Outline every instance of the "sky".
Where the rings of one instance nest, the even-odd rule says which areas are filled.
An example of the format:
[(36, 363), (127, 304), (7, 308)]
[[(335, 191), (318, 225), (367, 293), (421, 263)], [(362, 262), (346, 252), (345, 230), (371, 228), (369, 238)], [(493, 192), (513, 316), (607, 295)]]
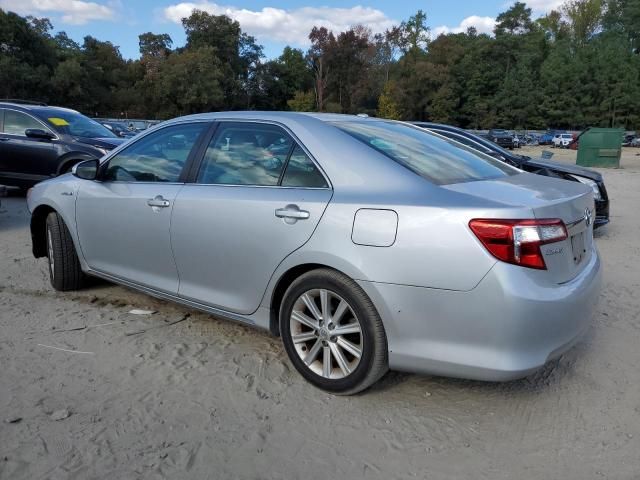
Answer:
[[(323, 25), (337, 33), (357, 24), (363, 24), (376, 33), (407, 19), (419, 9), (425, 11), (433, 37), (441, 33), (465, 31), (472, 25), (480, 32), (491, 33), (497, 15), (505, 10), (513, 3), (506, 0), (385, 0), (354, 1), (346, 0), (253, 0), (197, 0), (186, 2), (173, 0), (0, 0), (0, 8), (24, 15), (50, 18), (56, 31), (65, 31), (72, 38), (81, 43), (84, 36), (89, 35), (117, 45), (125, 58), (139, 58), (138, 35), (145, 32), (168, 33), (174, 41), (174, 47), (183, 46), (186, 37), (179, 21), (196, 8), (215, 14), (225, 14), (240, 22), (242, 30), (256, 37), (257, 43), (263, 45), (266, 58), (276, 58), (286, 45), (304, 49), (308, 48), (308, 34), (314, 25)], [(540, 16), (561, 4), (563, 0), (528, 0), (527, 5), (532, 8), (534, 17)]]

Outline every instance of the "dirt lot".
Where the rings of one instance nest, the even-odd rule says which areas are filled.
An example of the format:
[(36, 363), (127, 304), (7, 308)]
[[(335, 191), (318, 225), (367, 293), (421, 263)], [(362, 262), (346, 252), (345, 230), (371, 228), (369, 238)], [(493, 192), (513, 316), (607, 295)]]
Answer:
[[(605, 282), (597, 316), (583, 342), (533, 377), (503, 385), (392, 373), (368, 392), (348, 399), (324, 394), (305, 383), (289, 365), (279, 340), (267, 334), (105, 283), (77, 293), (54, 293), (48, 283), (45, 261), (31, 258), (27, 211), (23, 197), (3, 198), (0, 210), (0, 479), (184, 479), (188, 478), (283, 479), (431, 478), (486, 479), (519, 478), (640, 479), (640, 163), (640, 150), (627, 150), (620, 170), (603, 170), (612, 203), (612, 223), (596, 236), (605, 269)], [(153, 316), (138, 316), (127, 313), (134, 307), (158, 310)], [(571, 162), (576, 152), (556, 152), (556, 158)]]

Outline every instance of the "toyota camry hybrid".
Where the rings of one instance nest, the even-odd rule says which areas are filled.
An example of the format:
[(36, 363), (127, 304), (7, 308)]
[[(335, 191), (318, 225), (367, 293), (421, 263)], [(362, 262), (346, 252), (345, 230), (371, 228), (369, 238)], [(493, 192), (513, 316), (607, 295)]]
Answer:
[(584, 184), (527, 173), (455, 141), (401, 122), (354, 116), (281, 112), (235, 112), (194, 115), (175, 119), (142, 134), (97, 160), (83, 161), (71, 173), (37, 184), (28, 194), (34, 256), (47, 257), (52, 287), (61, 291), (82, 288), (89, 274), (220, 316), (262, 328), (280, 336), (292, 364), (312, 384), (330, 392), (348, 394), (364, 390), (390, 369), (494, 381), (524, 377), (567, 350), (587, 327), (600, 291), (601, 265), (593, 239), (594, 201), (592, 189)]

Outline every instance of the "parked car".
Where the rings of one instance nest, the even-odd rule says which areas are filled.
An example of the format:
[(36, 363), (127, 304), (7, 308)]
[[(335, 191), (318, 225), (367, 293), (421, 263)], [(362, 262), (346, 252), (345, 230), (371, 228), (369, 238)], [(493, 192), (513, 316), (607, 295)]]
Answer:
[(499, 145), (504, 148), (512, 149), (514, 148), (513, 135), (505, 130), (501, 129), (490, 129), (486, 137), (491, 141)]
[(363, 390), (381, 377), (388, 368), (488, 380), (506, 380), (528, 375), (569, 348), (586, 328), (599, 296), (600, 263), (593, 239), (593, 194), (587, 185), (526, 173), (478, 151), (403, 122), (343, 115), (284, 112), (226, 112), (181, 117), (146, 131), (99, 160), (86, 161), (74, 167), (74, 174), (35, 185), (28, 197), (35, 257), (47, 257), (53, 288), (66, 291), (83, 287), (86, 275), (94, 275), (224, 317), (262, 328), (280, 336), (292, 364), (313, 386), (344, 395)]
[(595, 171), (575, 165), (564, 164), (541, 158), (532, 158), (528, 156), (515, 154), (479, 136), (457, 127), (429, 122), (413, 122), (413, 124), (439, 134), (473, 148), (525, 171), (545, 176), (549, 176), (582, 183), (589, 186), (593, 192), (596, 210), (596, 217), (594, 221), (594, 228), (598, 228), (609, 223), (609, 201), (607, 191), (601, 174)]
[(553, 139), (559, 132), (554, 130), (550, 130), (545, 133), (541, 135), (538, 141), (539, 145), (552, 145), (553, 143)]
[(130, 130), (129, 129), (125, 122), (122, 122), (99, 120), (101, 124), (110, 130), (119, 137), (128, 139), (133, 137), (138, 133)]
[(556, 134), (553, 138), (552, 142), (552, 146), (556, 148), (568, 148), (570, 144), (574, 142), (574, 136), (570, 133), (559, 133), (561, 134)]
[(636, 137), (634, 134), (625, 134), (622, 141), (622, 146), (630, 146), (631, 141)]
[(629, 146), (634, 147), (640, 147), (640, 137), (636, 137), (631, 141)]
[(0, 102), (0, 183), (25, 189), (40, 181), (68, 172), (77, 163), (84, 160), (99, 158), (123, 141), (105, 127), (73, 110), (39, 104)]

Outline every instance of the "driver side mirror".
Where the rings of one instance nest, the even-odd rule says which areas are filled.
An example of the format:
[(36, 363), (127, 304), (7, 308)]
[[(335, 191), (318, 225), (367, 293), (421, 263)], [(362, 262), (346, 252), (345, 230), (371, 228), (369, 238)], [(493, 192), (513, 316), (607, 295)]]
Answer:
[(43, 129), (25, 129), (25, 136), (29, 138), (48, 140), (54, 139), (56, 137), (52, 133)]
[(88, 180), (95, 180), (97, 177), (99, 166), (99, 161), (96, 159), (92, 159), (90, 160), (86, 160), (75, 165), (72, 169), (72, 174), (77, 177), (81, 179)]

